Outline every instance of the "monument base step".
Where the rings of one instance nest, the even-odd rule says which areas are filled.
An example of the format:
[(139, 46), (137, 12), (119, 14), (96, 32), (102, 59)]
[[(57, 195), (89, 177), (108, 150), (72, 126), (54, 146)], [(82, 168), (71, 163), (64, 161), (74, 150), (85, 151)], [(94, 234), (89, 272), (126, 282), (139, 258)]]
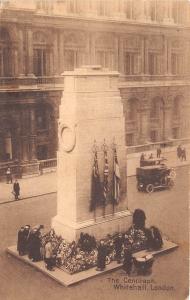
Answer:
[[(27, 255), (23, 256), (19, 256), (16, 246), (12, 246), (7, 248), (7, 252), (12, 255), (24, 262), (32, 266), (46, 275), (47, 275), (62, 285), (67, 286), (69, 286), (80, 282), (87, 279), (115, 270), (122, 267), (122, 264), (119, 264), (115, 261), (112, 262), (108, 265), (107, 265), (105, 270), (100, 272), (95, 270), (97, 269), (96, 268), (92, 268), (75, 274), (69, 274), (58, 268), (55, 268), (55, 271), (50, 271), (45, 268), (45, 264), (44, 261), (37, 262), (33, 262), (29, 259)], [(178, 245), (170, 241), (166, 240), (164, 240), (164, 244), (162, 248), (160, 250), (154, 251), (148, 251), (146, 250), (138, 252), (132, 255), (135, 257), (142, 257), (149, 254), (153, 254), (154, 256), (161, 253), (165, 253), (170, 250), (174, 249), (178, 247)]]

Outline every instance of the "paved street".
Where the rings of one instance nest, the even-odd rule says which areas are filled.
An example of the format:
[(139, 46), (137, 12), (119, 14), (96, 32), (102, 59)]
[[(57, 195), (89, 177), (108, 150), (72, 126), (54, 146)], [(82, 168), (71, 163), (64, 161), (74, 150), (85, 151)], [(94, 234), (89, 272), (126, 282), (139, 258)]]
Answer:
[[(70, 288), (64, 288), (53, 280), (5, 253), (6, 247), (16, 243), (17, 229), (24, 224), (44, 224), (47, 230), (50, 226), (51, 217), (56, 214), (56, 194), (51, 194), (20, 201), (7, 203), (0, 206), (0, 224), (1, 228), (0, 235), (0, 271), (0, 298), (4, 300), (43, 300), (47, 299), (52, 300), (65, 299), (72, 300), (89, 299), (93, 300), (100, 299), (117, 299), (140, 300), (146, 297), (147, 300), (157, 299), (178, 300), (183, 300), (187, 297), (188, 275), (188, 183), (187, 177), (189, 172), (187, 166), (177, 168), (176, 184), (172, 191), (165, 190), (148, 195), (144, 193), (137, 192), (136, 187), (136, 181), (135, 177), (128, 178), (128, 196), (129, 208), (133, 210), (138, 207), (144, 208), (147, 216), (147, 225), (156, 225), (174, 241), (179, 244), (179, 248), (171, 253), (158, 257), (154, 264), (152, 274), (145, 279), (153, 279), (159, 285), (166, 285), (173, 286), (175, 292), (169, 291), (140, 291), (114, 290), (113, 280), (123, 280), (123, 271), (119, 270), (81, 283)], [(112, 283), (108, 278), (111, 278)]]
[[(20, 185), (20, 199), (23, 199), (32, 197), (44, 194), (52, 193), (57, 191), (56, 172), (51, 172), (53, 173), (47, 173), (40, 176), (25, 178), (18, 180)], [(8, 184), (4, 181), (0, 182), (0, 203), (2, 203), (10, 201), (14, 201), (14, 195), (12, 194), (13, 188), (13, 184)]]

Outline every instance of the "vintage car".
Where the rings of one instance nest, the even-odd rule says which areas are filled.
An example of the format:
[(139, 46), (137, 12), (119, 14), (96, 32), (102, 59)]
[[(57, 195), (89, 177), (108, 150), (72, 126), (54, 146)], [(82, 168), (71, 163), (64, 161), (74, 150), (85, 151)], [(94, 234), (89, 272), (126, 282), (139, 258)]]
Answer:
[(164, 164), (159, 164), (155, 165), (147, 166), (137, 168), (136, 172), (137, 182), (137, 189), (140, 191), (145, 191), (148, 193), (152, 193), (155, 189), (166, 188), (172, 188), (174, 185), (174, 179), (176, 175), (176, 174), (173, 168), (168, 167)]

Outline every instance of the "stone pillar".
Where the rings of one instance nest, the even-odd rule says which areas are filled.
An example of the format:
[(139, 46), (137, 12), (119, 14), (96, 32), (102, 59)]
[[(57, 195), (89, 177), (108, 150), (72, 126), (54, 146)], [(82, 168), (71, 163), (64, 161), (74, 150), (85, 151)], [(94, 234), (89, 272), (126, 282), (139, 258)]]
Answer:
[(19, 41), (18, 46), (19, 46), (18, 57), (18, 64), (19, 74), (20, 76), (24, 76), (25, 72), (25, 62), (24, 47), (24, 43), (23, 30), (21, 29), (19, 29), (18, 33), (19, 37)]
[(62, 74), (64, 71), (64, 34), (60, 29), (59, 36), (59, 74)]
[(89, 41), (89, 52), (90, 50), (89, 55), (90, 53), (89, 58), (89, 63), (92, 65), (94, 65), (96, 60), (96, 35), (93, 31), (91, 34), (90, 32)]
[(27, 33), (27, 74), (28, 76), (32, 76), (32, 77), (34, 76), (33, 71), (33, 34), (32, 29), (28, 28)]
[(149, 21), (151, 21), (150, 10), (150, 0), (145, 0), (144, 5), (144, 11), (146, 12), (144, 12), (146, 20)]
[(167, 40), (167, 72), (170, 76), (172, 73), (172, 67), (171, 63), (172, 49), (172, 43), (171, 38), (168, 37)]
[(22, 155), (22, 160), (24, 161), (28, 161), (29, 159), (29, 144), (27, 131), (29, 130), (28, 123), (28, 112), (26, 108), (24, 107), (21, 112), (21, 135)]
[(149, 59), (148, 54), (149, 56), (149, 50), (148, 52), (149, 48), (149, 42), (148, 37), (145, 37), (144, 40), (144, 72), (145, 74), (149, 74)]
[(32, 108), (31, 106), (29, 110), (30, 116), (30, 132), (29, 143), (30, 159), (32, 161), (36, 160), (36, 127), (35, 112), (35, 108), (33, 105)]
[(150, 115), (150, 109), (148, 104), (147, 101), (142, 101), (140, 109), (140, 130), (139, 143), (141, 144), (145, 144), (150, 140), (149, 133)]
[[(61, 235), (68, 241), (76, 240), (82, 232), (93, 234), (97, 239), (119, 230), (125, 230), (129, 225), (130, 221), (128, 217), (129, 213), (127, 209), (126, 188), (126, 160), (125, 137), (125, 121), (123, 111), (123, 107), (118, 86), (119, 73), (107, 71), (97, 66), (77, 69), (73, 72), (65, 72), (64, 91), (60, 106), (59, 125), (59, 135), (58, 166), (57, 170), (58, 174), (57, 214), (52, 220), (52, 226), (57, 234)], [(93, 150), (94, 140), (99, 147), (98, 156), (99, 168), (101, 176), (103, 171), (103, 154), (101, 147), (105, 139), (108, 146), (108, 152), (110, 179), (111, 180), (113, 173), (113, 167), (111, 161), (113, 161), (113, 151), (111, 147), (114, 139), (117, 146), (117, 151), (120, 170), (121, 182), (121, 200), (118, 204), (114, 216), (111, 203), (106, 206), (104, 215), (102, 207), (97, 207), (96, 212), (96, 218), (94, 218), (94, 213), (89, 211), (91, 195), (91, 179), (94, 156)]]
[(118, 64), (119, 72), (122, 74), (124, 74), (124, 40), (122, 36), (120, 36), (119, 39), (119, 52), (118, 59), (119, 63)]
[(172, 103), (170, 97), (168, 99), (164, 101), (163, 119), (163, 139), (166, 140), (171, 139), (172, 137)]
[(164, 3), (164, 20), (163, 18), (164, 23), (169, 23), (169, 24), (174, 22), (172, 16), (172, 3), (173, 5), (172, 1), (174, 0), (165, 0)]
[(58, 55), (59, 55), (58, 48), (58, 33), (56, 30), (54, 33), (54, 37), (53, 52), (53, 73), (54, 75), (58, 75), (59, 74), (59, 70)]

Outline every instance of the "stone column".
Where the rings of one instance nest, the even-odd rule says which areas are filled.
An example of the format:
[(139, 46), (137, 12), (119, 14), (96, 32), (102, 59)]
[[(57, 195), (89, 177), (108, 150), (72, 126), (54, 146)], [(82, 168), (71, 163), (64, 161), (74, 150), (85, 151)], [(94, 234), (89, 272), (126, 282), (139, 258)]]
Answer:
[(58, 55), (59, 55), (58, 48), (58, 32), (56, 31), (54, 31), (54, 37), (53, 52), (53, 73), (54, 75), (58, 75), (59, 74), (59, 70)]
[(168, 37), (167, 40), (167, 72), (170, 76), (172, 73), (171, 59), (172, 53), (172, 43), (171, 38)]
[(28, 161), (29, 159), (29, 144), (27, 131), (29, 130), (28, 123), (28, 112), (26, 108), (24, 107), (23, 106), (21, 113), (21, 135), (22, 155), (22, 160), (24, 161)]
[(144, 73), (148, 75), (149, 73), (149, 59), (148, 54), (149, 56), (149, 50), (148, 52), (149, 48), (149, 42), (148, 37), (144, 37)]
[[(118, 86), (119, 73), (115, 72), (105, 71), (97, 66), (77, 69), (73, 72), (65, 72), (64, 91), (60, 106), (59, 125), (59, 137), (58, 166), (57, 170), (58, 174), (57, 214), (52, 220), (52, 226), (57, 234), (61, 235), (68, 241), (76, 240), (82, 232), (91, 234), (98, 238), (105, 236), (109, 233), (115, 232), (116, 228), (120, 231), (128, 227), (131, 220), (128, 216), (126, 193), (126, 158), (125, 135), (125, 121), (123, 111), (123, 107)], [(104, 215), (102, 207), (97, 207), (96, 212), (96, 219), (93, 212), (89, 211), (91, 195), (91, 178), (94, 159), (93, 147), (95, 139), (100, 150), (98, 154), (99, 169), (103, 171), (103, 154), (101, 150), (101, 146), (105, 139), (109, 148), (108, 152), (110, 179), (112, 178), (113, 172), (111, 160), (113, 162), (113, 151), (111, 147), (114, 139), (117, 146), (117, 152), (120, 170), (121, 182), (121, 199), (113, 216), (112, 205), (107, 204)]]
[(96, 34), (93, 32), (91, 32), (89, 38), (89, 45), (90, 55), (90, 59), (89, 63), (92, 65), (94, 65), (96, 60)]
[(35, 112), (35, 108), (36, 107), (32, 106), (29, 108), (30, 120), (30, 132), (29, 143), (30, 159), (32, 161), (36, 160), (36, 125)]
[(124, 39), (121, 35), (119, 38), (119, 53), (118, 57), (119, 65), (118, 63), (119, 72), (122, 74), (124, 74)]
[(164, 102), (163, 115), (163, 139), (166, 140), (171, 139), (172, 137), (172, 100), (170, 95)]
[(16, 47), (13, 47), (12, 51), (13, 63), (13, 69), (12, 71), (14, 72), (12, 72), (15, 77), (19, 76), (18, 75), (18, 51)]
[(167, 1), (165, 0), (164, 3), (164, 17), (163, 21), (166, 23), (173, 23), (172, 12), (172, 0), (167, 0)]
[(119, 68), (119, 38), (120, 37), (116, 36), (114, 38), (115, 49), (114, 54), (115, 63), (114, 64), (114, 70), (117, 70), (118, 72)]
[(62, 74), (64, 71), (64, 34), (60, 29), (59, 36), (59, 74)]
[(139, 143), (142, 144), (146, 144), (150, 139), (149, 127), (150, 121), (150, 109), (149, 105), (147, 101), (142, 101), (141, 104), (139, 112), (140, 112), (140, 130)]
[(32, 76), (32, 77), (34, 76), (33, 71), (33, 34), (32, 29), (28, 28), (27, 31), (27, 74), (28, 76)]
[(19, 46), (18, 57), (18, 64), (19, 74), (21, 77), (24, 76), (25, 72), (25, 63), (24, 46), (24, 42), (23, 31), (20, 27), (18, 33), (19, 37), (19, 41), (18, 46)]
[(144, 4), (145, 16), (146, 20), (149, 21), (151, 20), (150, 11), (150, 0), (145, 0)]

